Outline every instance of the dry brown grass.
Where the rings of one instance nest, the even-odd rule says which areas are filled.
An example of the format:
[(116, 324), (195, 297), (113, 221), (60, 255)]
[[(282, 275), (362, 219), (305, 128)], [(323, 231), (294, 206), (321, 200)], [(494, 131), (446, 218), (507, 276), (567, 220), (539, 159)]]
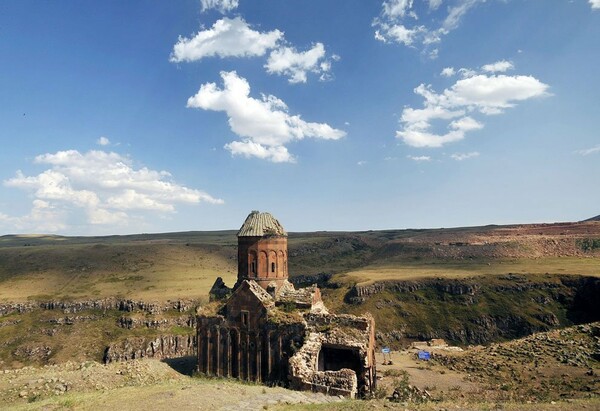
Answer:
[(347, 278), (359, 284), (364, 285), (377, 281), (390, 280), (410, 280), (422, 278), (440, 277), (445, 278), (463, 278), (475, 275), (494, 275), (511, 273), (520, 274), (570, 274), (600, 276), (600, 261), (596, 258), (566, 257), (548, 257), (550, 258), (503, 260), (470, 260), (426, 262), (399, 262), (392, 264), (374, 264), (346, 273)]
[[(20, 301), (30, 299), (83, 299), (116, 296), (137, 299), (162, 301), (181, 298), (206, 298), (209, 290), (217, 276), (222, 276), (226, 283), (232, 285), (236, 277), (236, 263), (229, 255), (203, 247), (194, 247), (183, 244), (119, 244), (113, 245), (73, 245), (37, 247), (17, 247), (0, 249), (0, 280), (4, 280), (0, 289), (0, 301)], [(2, 277), (1, 272), (7, 273)]]

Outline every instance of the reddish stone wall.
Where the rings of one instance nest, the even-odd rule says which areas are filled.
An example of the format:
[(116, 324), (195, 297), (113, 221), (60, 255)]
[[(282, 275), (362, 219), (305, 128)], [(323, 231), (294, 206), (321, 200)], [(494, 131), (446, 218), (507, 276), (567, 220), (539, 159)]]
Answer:
[(238, 284), (245, 279), (250, 279), (254, 280), (262, 287), (266, 289), (269, 283), (275, 281), (280, 287), (288, 277), (287, 256), (287, 237), (283, 236), (274, 236), (272, 237), (238, 237)]
[[(266, 321), (267, 310), (261, 302), (251, 291), (246, 288), (236, 290), (235, 299), (230, 299), (226, 305), (226, 316), (228, 323), (242, 329), (257, 329), (260, 325)], [(243, 313), (245, 318), (241, 318)]]
[(288, 380), (289, 359), (292, 354), (292, 347), (301, 345), (305, 327), (301, 324), (271, 327), (263, 323), (259, 328), (241, 329), (230, 323), (222, 317), (207, 317), (199, 316), (198, 321), (197, 335), (198, 347), (198, 371), (207, 375), (236, 378), (241, 380), (245, 380), (275, 384), (286, 384)]

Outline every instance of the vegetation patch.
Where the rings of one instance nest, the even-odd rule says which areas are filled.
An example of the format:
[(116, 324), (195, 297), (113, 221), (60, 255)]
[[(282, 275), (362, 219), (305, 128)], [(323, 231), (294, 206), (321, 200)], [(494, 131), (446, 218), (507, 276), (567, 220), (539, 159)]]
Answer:
[(586, 239), (581, 239), (577, 240), (577, 244), (581, 250), (586, 251), (591, 251), (595, 250), (600, 249), (600, 238), (595, 239), (589, 238), (584, 238)]

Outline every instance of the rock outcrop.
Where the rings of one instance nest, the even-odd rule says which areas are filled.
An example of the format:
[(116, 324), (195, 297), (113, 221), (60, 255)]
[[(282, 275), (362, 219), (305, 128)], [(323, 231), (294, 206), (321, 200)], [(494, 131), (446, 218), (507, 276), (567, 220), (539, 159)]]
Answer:
[(112, 344), (106, 348), (103, 359), (105, 363), (109, 363), (117, 361), (123, 361), (148, 357), (160, 359), (173, 358), (188, 356), (192, 356), (196, 355), (197, 345), (196, 337), (191, 335), (162, 335), (149, 340), (142, 337), (126, 338), (126, 340)]
[(126, 312), (143, 312), (149, 314), (159, 314), (168, 311), (184, 312), (190, 310), (197, 305), (198, 301), (194, 300), (179, 300), (165, 303), (151, 302), (127, 299), (105, 298), (106, 299), (75, 301), (62, 301), (56, 300), (44, 301), (26, 302), (4, 303), (0, 304), (0, 316), (8, 315), (14, 313), (24, 313), (36, 310), (59, 310), (67, 314), (73, 314), (85, 310), (116, 310)]

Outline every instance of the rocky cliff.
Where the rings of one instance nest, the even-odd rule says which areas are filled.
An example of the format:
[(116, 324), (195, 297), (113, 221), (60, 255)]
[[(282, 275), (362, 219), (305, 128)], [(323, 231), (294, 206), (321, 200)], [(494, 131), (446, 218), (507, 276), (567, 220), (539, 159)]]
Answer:
[(429, 279), (410, 281), (385, 281), (363, 286), (355, 285), (345, 295), (345, 310), (352, 313), (370, 311), (377, 320), (378, 340), (383, 344), (401, 345), (416, 340), (426, 340), (434, 338), (443, 338), (457, 344), (481, 344), (521, 337), (540, 331), (546, 331), (558, 327), (600, 320), (600, 312), (596, 301), (600, 293), (600, 278), (579, 276), (533, 275), (504, 275), (500, 276), (483, 276), (457, 280), (445, 279)]
[(105, 363), (134, 359), (145, 358), (143, 357), (162, 359), (196, 355), (196, 339), (195, 335), (162, 335), (150, 339), (142, 337), (127, 338), (126, 340), (116, 343), (110, 345), (106, 348), (103, 359)]

